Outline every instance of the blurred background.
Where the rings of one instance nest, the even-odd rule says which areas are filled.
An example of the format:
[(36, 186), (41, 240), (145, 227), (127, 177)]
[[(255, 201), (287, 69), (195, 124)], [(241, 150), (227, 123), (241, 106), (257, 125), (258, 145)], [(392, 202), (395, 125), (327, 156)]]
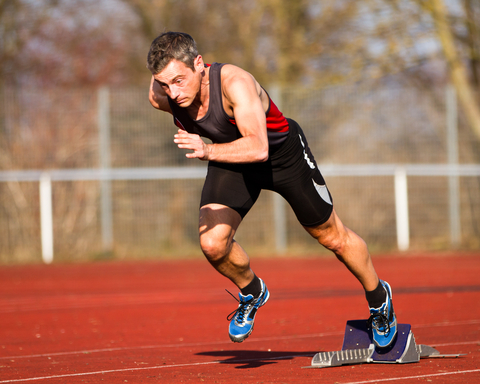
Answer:
[[(339, 217), (366, 240), (372, 253), (480, 249), (480, 104), (478, 94), (480, 78), (480, 2), (471, 0), (159, 0), (0, 0), (0, 264), (201, 256), (197, 238), (198, 207), (206, 163), (189, 159), (173, 144), (174, 127), (171, 116), (153, 109), (147, 100), (150, 75), (145, 65), (150, 43), (161, 31), (182, 31), (193, 35), (206, 62), (229, 62), (250, 71), (267, 90), (286, 116), (297, 120), (304, 129), (313, 152), (331, 190)], [(250, 254), (262, 255), (300, 255), (325, 253), (301, 228), (287, 205), (266, 190), (241, 227), (236, 238)]]

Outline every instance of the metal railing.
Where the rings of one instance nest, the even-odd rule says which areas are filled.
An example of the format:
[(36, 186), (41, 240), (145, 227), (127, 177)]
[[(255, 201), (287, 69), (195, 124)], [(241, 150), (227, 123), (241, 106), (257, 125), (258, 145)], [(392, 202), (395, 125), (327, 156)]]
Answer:
[[(449, 211), (450, 231), (451, 243), (457, 246), (461, 235), (460, 220), (460, 202), (458, 198), (458, 177), (480, 176), (480, 165), (472, 164), (453, 165), (449, 164), (372, 164), (342, 165), (324, 164), (320, 166), (323, 176), (333, 176), (337, 177), (346, 176), (390, 176), (394, 178), (394, 193), (398, 250), (405, 251), (409, 249), (410, 237), (409, 212), (408, 177), (419, 176), (427, 177), (436, 176), (444, 176), (449, 177), (450, 187), (449, 192)], [(21, 182), (39, 182), (41, 239), (42, 245), (42, 258), (45, 263), (52, 263), (54, 256), (54, 242), (52, 188), (52, 182), (61, 181), (87, 181), (143, 180), (203, 179), (206, 173), (206, 167), (160, 167), (152, 168), (88, 169), (37, 170), (20, 171), (0, 171), (0, 182), (16, 181)], [(275, 243), (276, 252), (283, 252), (287, 246), (287, 229), (283, 199), (275, 194), (273, 208)], [(111, 208), (111, 196), (102, 196), (102, 217), (108, 220), (102, 219), (102, 237), (106, 248), (110, 247), (113, 218)], [(102, 189), (103, 194), (110, 189)]]

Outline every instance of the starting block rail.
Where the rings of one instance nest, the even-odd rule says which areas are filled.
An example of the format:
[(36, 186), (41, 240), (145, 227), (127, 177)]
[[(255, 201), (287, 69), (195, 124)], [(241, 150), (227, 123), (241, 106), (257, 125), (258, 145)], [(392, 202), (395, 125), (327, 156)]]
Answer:
[(456, 357), (460, 354), (442, 355), (435, 348), (425, 345), (417, 345), (409, 324), (397, 324), (397, 335), (395, 341), (387, 348), (376, 348), (373, 343), (371, 334), (371, 330), (367, 328), (367, 320), (351, 320), (347, 321), (342, 349), (343, 350), (330, 352), (320, 352), (315, 355), (312, 360), (311, 366), (304, 368), (319, 368), (368, 363), (397, 363), (401, 364), (418, 362), (422, 358), (445, 357)]

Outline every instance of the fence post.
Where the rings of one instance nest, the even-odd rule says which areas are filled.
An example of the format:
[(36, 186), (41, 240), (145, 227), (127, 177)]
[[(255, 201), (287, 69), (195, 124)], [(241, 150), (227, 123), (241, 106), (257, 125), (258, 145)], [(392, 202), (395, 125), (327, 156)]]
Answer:
[(42, 257), (44, 263), (49, 264), (53, 261), (54, 250), (53, 249), (53, 223), (52, 200), (52, 192), (51, 179), (49, 173), (42, 173), (39, 183), (40, 203), (40, 213), (41, 235)]
[[(450, 83), (446, 88), (446, 101), (447, 149), (448, 164), (453, 167), (458, 165), (459, 161), (458, 146), (458, 126), (456, 93), (454, 88)], [(454, 247), (458, 247), (461, 242), (461, 229), (460, 206), (460, 195), (459, 178), (458, 174), (451, 174), (448, 179), (449, 185), (449, 209), (451, 245)]]
[[(273, 198), (274, 220), (274, 224), (275, 246), (276, 252), (282, 253), (286, 251), (287, 245), (287, 227), (285, 203), (284, 199), (278, 194), (274, 192)], [(277, 83), (269, 87), (269, 95), (272, 100), (281, 112), (282, 109), (282, 95), (280, 86)]]
[(282, 253), (286, 251), (287, 245), (287, 227), (285, 207), (285, 202), (282, 196), (276, 193), (273, 193), (274, 219), (275, 241), (275, 247), (277, 252)]
[(408, 250), (409, 246), (409, 223), (408, 200), (407, 175), (406, 170), (402, 167), (398, 167), (395, 171), (394, 181), (395, 189), (396, 224), (397, 230), (397, 242), (399, 250), (404, 251)]
[[(110, 133), (110, 95), (108, 87), (102, 87), (98, 89), (98, 118), (99, 140), (99, 164), (101, 170), (108, 171), (111, 167), (111, 159), (110, 150), (111, 146)], [(113, 229), (111, 185), (111, 180), (104, 178), (100, 182), (101, 222), (102, 244), (104, 252), (111, 252), (113, 245)]]

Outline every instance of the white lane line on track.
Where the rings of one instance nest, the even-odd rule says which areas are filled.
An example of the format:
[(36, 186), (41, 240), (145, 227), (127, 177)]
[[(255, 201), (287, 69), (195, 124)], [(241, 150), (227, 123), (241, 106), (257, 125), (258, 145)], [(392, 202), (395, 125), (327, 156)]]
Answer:
[(458, 342), (455, 342), (438, 344), (434, 344), (435, 347), (454, 346), (455, 345), (470, 345), (475, 344), (480, 345), (480, 340), (475, 340), (477, 341)]
[(429, 378), (442, 376), (455, 375), (460, 374), (475, 373), (480, 372), (480, 369), (472, 369), (474, 370), (469, 370), (449, 372), (436, 373), (423, 375), (409, 376), (402, 377), (386, 378), (382, 377), (381, 379), (368, 380), (364, 381), (350, 382), (338, 383), (341, 384), (364, 384), (384, 382), (391, 381), (408, 380), (415, 379)]
[[(192, 297), (191, 290), (176, 290), (167, 292), (109, 293), (71, 293), (62, 294), (47, 292), (43, 295), (31, 295), (16, 297), (0, 297), (0, 313), (5, 314), (27, 312), (77, 309), (134, 305), (148, 305), (177, 303), (192, 303)], [(224, 293), (215, 289), (202, 290), (202, 294), (198, 294), (198, 290), (195, 291), (195, 303), (202, 302), (208, 302), (215, 298), (215, 300), (226, 300)], [(313, 295), (308, 295), (309, 298), (319, 298), (333, 296), (356, 296), (362, 294), (357, 290), (348, 290), (320, 290)], [(287, 295), (287, 299), (295, 298), (282, 290), (278, 290), (279, 295)], [(428, 291), (422, 292), (421, 290), (417, 292), (404, 292), (398, 294), (423, 293), (429, 293)], [(479, 288), (478, 287), (465, 287), (468, 289)], [(452, 287), (453, 291), (460, 287)], [(305, 294), (305, 292), (299, 292), (299, 294)], [(465, 292), (461, 290), (460, 293)]]
[[(190, 343), (184, 343), (157, 345), (113, 348), (98, 349), (75, 351), (39, 354), (12, 356), (0, 357), (0, 360), (13, 359), (38, 358), (45, 357), (71, 355), (77, 355), (94, 353), (111, 352), (132, 350), (151, 349), (171, 348), (192, 347), (199, 347), (213, 345), (230, 345), (233, 343), (229, 340), (221, 340), (223, 341)], [(329, 333), (324, 333), (286, 336), (278, 337), (270, 337), (249, 339), (249, 343), (258, 342), (273, 341), (323, 337), (344, 335), (344, 332), (333, 332)]]
[[(61, 375), (54, 375), (48, 376), (6, 380), (0, 381), (0, 384), (6, 383), (23, 382), (39, 380), (55, 379), (72, 377), (85, 376), (114, 373), (139, 371), (160, 369), (188, 367), (206, 365), (221, 364), (223, 361), (216, 361), (167, 365), (147, 367), (118, 369), (89, 372), (67, 374)], [(469, 370), (437, 373), (422, 375), (388, 378), (384, 378), (371, 380), (352, 382), (345, 382), (340, 384), (367, 384), (371, 383), (393, 381), (417, 379), (463, 374), (474, 373), (480, 372), (480, 369)], [(254, 359), (233, 360), (228, 362), (230, 364), (242, 364), (256, 361), (275, 360), (281, 360), (290, 359), (298, 357), (309, 357), (311, 356), (296, 355), (294, 356), (279, 356), (270, 358)]]
[[(191, 347), (198, 347), (212, 345), (218, 345), (231, 344), (231, 341), (218, 341), (214, 342), (184, 343), (144, 346), (124, 347), (86, 350), (36, 354), (27, 355), (5, 356), (0, 356), (0, 360), (13, 359), (37, 358), (46, 357), (57, 356), (76, 355), (96, 353), (115, 352), (120, 351), (150, 349)], [(340, 332), (320, 333), (314, 334), (296, 335), (277, 337), (258, 338), (250, 339), (248, 343), (255, 342), (259, 342), (285, 340), (323, 337), (344, 335), (344, 331)], [(450, 322), (446, 322), (431, 324), (425, 324), (415, 325), (416, 328), (451, 326), (468, 325), (480, 323), (480, 320), (467, 320), (469, 321)], [(435, 347), (445, 346), (464, 345), (480, 343), (480, 339), (476, 341), (458, 342), (437, 344), (432, 343)]]
[(461, 325), (465, 325), (480, 324), (480, 319), (475, 319), (473, 320), (468, 320), (452, 322), (445, 322), (430, 324), (417, 324), (416, 323), (415, 328), (426, 328), (434, 326), (449, 326), (454, 325), (456, 326)]
[[(41, 311), (62, 310), (92, 308), (121, 306), (130, 305), (149, 305), (158, 304), (187, 303), (192, 302), (190, 291), (176, 291), (172, 292), (162, 292), (111, 294), (74, 294), (56, 295), (32, 296), (14, 299), (8, 298), (0, 298), (0, 313), (4, 314), (35, 311)], [(224, 294), (214, 290), (205, 290), (195, 300), (195, 302), (207, 302), (213, 299), (218, 300), (225, 298)]]
[[(193, 363), (179, 364), (156, 366), (149, 367), (131, 368), (98, 371), (90, 372), (76, 373), (60, 375), (56, 375), (19, 379), (15, 379), (0, 381), (0, 384), (4, 383), (21, 382), (40, 380), (64, 378), (70, 377), (94, 375), (111, 373), (130, 372), (145, 370), (163, 369), (172, 368), (178, 368), (196, 366), (218, 364), (224, 363), (224, 361), (215, 360), (215, 361)], [(260, 361), (273, 360), (283, 360), (292, 359), (298, 357), (312, 357), (309, 355), (292, 355), (290, 356), (281, 356), (251, 359), (229, 360), (227, 364), (241, 364)]]
[(55, 375), (39, 377), (35, 377), (0, 381), (0, 383), (5, 383), (22, 382), (38, 380), (54, 379), (83, 376), (103, 374), (113, 373), (128, 372), (132, 372), (144, 370), (160, 369), (169, 368), (179, 368), (189, 366), (197, 366), (204, 365), (219, 364), (221, 361), (209, 361), (211, 362), (196, 363), (182, 364), (170, 365), (147, 367), (118, 369), (98, 371), (78, 373), (67, 374), (61, 375)]

